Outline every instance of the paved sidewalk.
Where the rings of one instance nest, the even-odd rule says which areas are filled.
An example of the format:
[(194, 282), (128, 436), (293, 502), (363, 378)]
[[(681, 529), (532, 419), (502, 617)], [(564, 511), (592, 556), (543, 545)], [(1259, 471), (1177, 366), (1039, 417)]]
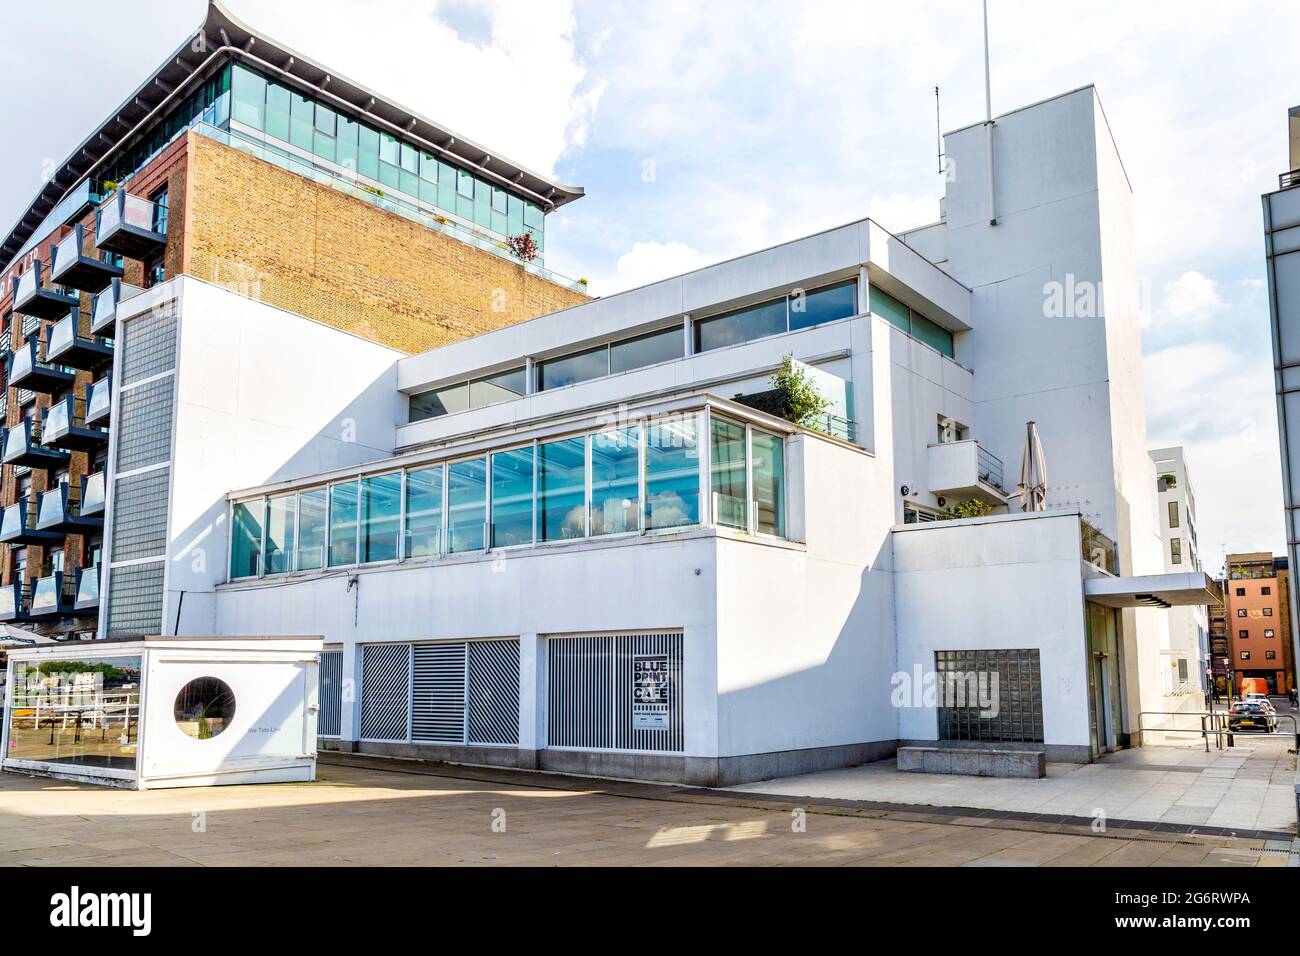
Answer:
[(892, 760), (857, 767), (747, 784), (730, 789), (737, 792), (982, 809), (1091, 818), (1104, 814), (1107, 819), (1179, 825), (1188, 828), (1295, 835), (1297, 823), (1295, 799), (1296, 754), (1288, 753), (1287, 741), (1237, 735), (1235, 748), (1205, 753), (1202, 742), (1141, 747), (1109, 755), (1090, 765), (1050, 763), (1044, 779), (1010, 779), (898, 772)]
[(374, 758), (333, 755), (322, 762), (317, 783), (133, 792), (0, 773), (0, 864), (27, 866), (275, 865), (635, 865), (1124, 866), (1286, 866), (1291, 846), (1223, 837), (1192, 837), (1136, 831), (1096, 835), (1087, 826), (1016, 820), (905, 807), (890, 809), (801, 800), (793, 803), (741, 794)]

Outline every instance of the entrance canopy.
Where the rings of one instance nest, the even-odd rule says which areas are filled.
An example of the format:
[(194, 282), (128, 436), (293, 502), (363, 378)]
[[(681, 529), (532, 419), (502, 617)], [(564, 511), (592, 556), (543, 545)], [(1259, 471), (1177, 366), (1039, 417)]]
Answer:
[(1215, 606), (1223, 603), (1222, 591), (1213, 579), (1203, 572), (1181, 572), (1152, 575), (1117, 577), (1095, 577), (1086, 579), (1084, 583), (1085, 597), (1087, 601), (1113, 608), (1140, 607), (1168, 608), (1175, 606)]

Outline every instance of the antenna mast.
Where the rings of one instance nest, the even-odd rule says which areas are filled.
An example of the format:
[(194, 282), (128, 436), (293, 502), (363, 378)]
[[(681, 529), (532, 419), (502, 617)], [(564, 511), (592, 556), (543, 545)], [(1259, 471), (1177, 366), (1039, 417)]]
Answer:
[(938, 162), (938, 171), (940, 174), (944, 173), (944, 158), (942, 140), (940, 106), (940, 88), (936, 85), (934, 89), (935, 96), (936, 116), (936, 139)]
[(986, 120), (985, 125), (988, 215), (990, 227), (998, 225), (994, 201), (994, 156), (993, 139), (994, 125), (991, 104), (991, 85), (988, 24), (988, 0), (983, 0), (983, 22), (986, 100)]

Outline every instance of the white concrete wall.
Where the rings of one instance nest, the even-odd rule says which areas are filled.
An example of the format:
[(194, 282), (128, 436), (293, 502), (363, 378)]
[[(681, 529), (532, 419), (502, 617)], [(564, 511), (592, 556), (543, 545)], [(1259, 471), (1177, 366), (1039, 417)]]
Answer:
[[(1045, 744), (1089, 747), (1087, 648), (1078, 517), (1075, 513), (1015, 515), (896, 527), (893, 538), (897, 670), (910, 674), (918, 664), (924, 674), (935, 670), (935, 650), (1035, 648), (1040, 650)], [(937, 710), (929, 707), (905, 706), (897, 710), (900, 739), (937, 740)]]
[[(947, 134), (944, 148), (956, 171), (946, 191), (948, 271), (973, 289), (973, 331), (958, 339), (957, 359), (975, 369), (976, 436), (1014, 472), (1021, 460), (1026, 420), (1037, 420), (1048, 466), (1048, 508), (1076, 508), (1117, 544), (1122, 575), (1160, 573), (1164, 568), (1155, 498), (1154, 467), (1147, 453), (1141, 372), (1131, 189), (1094, 88), (1086, 87), (996, 118), (994, 133), (995, 191), (989, 208), (984, 124)], [(1125, 700), (1128, 725), (1135, 725), (1137, 711), (1161, 709), (1160, 648), (1165, 641), (1166, 617), (1158, 611), (1139, 608), (1121, 613), (1126, 655)], [(1066, 291), (1067, 314), (1049, 315), (1052, 284)]]
[[(212, 589), (228, 576), (227, 491), (384, 458), (392, 455), (395, 424), (403, 404), (396, 390), (396, 362), (401, 353), (185, 276), (180, 283), (177, 397), (167, 585), (164, 607), (164, 633), (211, 633), (215, 626)], [(185, 592), (178, 626), (176, 611), (181, 592)]]
[(888, 538), (892, 516), (875, 460), (814, 439), (797, 439), (803, 461), (807, 549), (764, 546), (728, 540), (719, 541), (717, 651), (719, 746), (723, 756), (894, 740), (897, 728), (889, 704), (889, 681), (894, 669), (893, 592)]

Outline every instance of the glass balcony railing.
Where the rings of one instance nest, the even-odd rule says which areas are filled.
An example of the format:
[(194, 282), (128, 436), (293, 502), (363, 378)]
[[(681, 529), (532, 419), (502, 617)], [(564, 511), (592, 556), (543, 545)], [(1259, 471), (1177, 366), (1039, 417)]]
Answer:
[(72, 385), (75, 379), (75, 374), (56, 365), (49, 364), (38, 360), (38, 336), (34, 334), (12, 351), (8, 359), (8, 385), (41, 393), (49, 393)]
[(102, 515), (105, 504), (105, 473), (100, 471), (82, 477), (81, 510), (82, 516)]
[(35, 516), (30, 497), (25, 496), (19, 498), (17, 502), (5, 508), (0, 523), (0, 543), (43, 545), (62, 540), (64, 536), (62, 532), (42, 531), (35, 529)]
[(72, 230), (55, 248), (52, 259), (51, 281), (72, 288), (93, 293), (101, 291), (115, 278), (122, 276), (122, 268), (114, 264), (85, 254), (86, 234), (83, 225), (77, 223)]
[(98, 209), (96, 227), (96, 243), (99, 249), (122, 254), (131, 258), (140, 259), (165, 246), (167, 239), (165, 232), (158, 229), (161, 222), (160, 208), (147, 199), (129, 194), (123, 189), (118, 189)]
[(37, 520), (35, 527), (37, 531), (58, 531), (68, 533), (74, 533), (88, 529), (102, 527), (103, 522), (101, 517), (86, 517), (79, 513), (77, 502), (72, 500), (70, 486), (65, 482), (61, 482), (57, 487), (40, 495)]
[(19, 582), (14, 583), (0, 587), (0, 622), (26, 620), (25, 593), (23, 585)]
[(111, 419), (112, 388), (111, 375), (107, 375), (90, 386), (86, 409), (85, 420), (87, 426), (107, 426)]
[(1081, 555), (1086, 562), (1111, 574), (1119, 575), (1118, 552), (1115, 542), (1085, 519), (1081, 519)]
[(67, 463), (69, 459), (68, 453), (59, 449), (45, 446), (40, 442), (40, 426), (36, 426), (32, 420), (26, 418), (6, 432), (1, 460), (6, 464), (38, 468), (58, 467)]
[(118, 306), (143, 292), (141, 288), (123, 282), (119, 279), (113, 279), (109, 285), (94, 298), (90, 327), (91, 334), (114, 338)]
[(587, 283), (560, 275), (534, 262), (524, 260), (513, 254), (504, 241), (481, 234), (466, 226), (424, 208), (417, 204), (361, 182), (355, 176), (349, 177), (283, 149), (233, 130), (225, 130), (203, 123), (193, 126), (196, 132), (336, 190), (510, 261), (532, 274), (566, 288), (583, 293), (587, 292)]
[(77, 573), (74, 610), (78, 612), (97, 609), (99, 605), (99, 565), (93, 565), (87, 568), (78, 569)]
[(47, 448), (60, 448), (72, 450), (89, 450), (107, 442), (108, 434), (105, 430), (86, 426), (77, 412), (77, 400), (72, 394), (63, 399), (50, 405), (46, 410), (41, 430), (41, 444)]
[(48, 362), (82, 370), (92, 370), (112, 361), (113, 350), (111, 346), (96, 337), (83, 336), (80, 332), (81, 310), (75, 307), (49, 330), (45, 353)]
[(31, 618), (51, 617), (71, 613), (72, 604), (64, 590), (64, 572), (57, 571), (48, 576), (38, 579), (34, 586), (28, 614)]
[(59, 289), (47, 288), (42, 280), (43, 262), (38, 258), (28, 270), (14, 280), (13, 299), (13, 311), (26, 316), (49, 319), (57, 317), (78, 305), (78, 298)]

